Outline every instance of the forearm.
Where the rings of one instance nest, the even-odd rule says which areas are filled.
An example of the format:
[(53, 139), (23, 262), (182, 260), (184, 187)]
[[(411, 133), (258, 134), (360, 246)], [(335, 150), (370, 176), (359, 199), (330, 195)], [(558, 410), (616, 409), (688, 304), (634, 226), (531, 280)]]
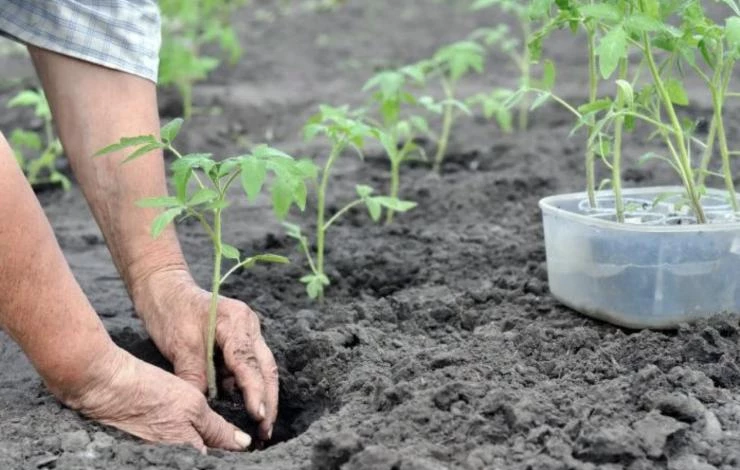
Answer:
[(41, 78), (53, 112), (59, 135), (82, 190), (103, 233), (116, 265), (132, 297), (149, 276), (158, 271), (187, 269), (174, 229), (170, 228), (155, 240), (150, 234), (151, 223), (158, 214), (158, 210), (140, 208), (135, 204), (139, 199), (164, 195), (167, 191), (163, 159), (160, 151), (156, 151), (133, 162), (121, 164), (126, 155), (122, 152), (102, 157), (92, 158), (95, 152), (123, 137), (159, 133), (159, 124), (155, 85), (144, 79), (72, 59), (43, 50), (31, 49), (33, 60)]
[(5, 139), (0, 134), (0, 180), (3, 184), (0, 200), (0, 326), (21, 346), (49, 387), (59, 396), (85, 382), (93, 361), (112, 348), (113, 344), (100, 321), (75, 280), (56, 242), (51, 228), (39, 204), (14, 159)]

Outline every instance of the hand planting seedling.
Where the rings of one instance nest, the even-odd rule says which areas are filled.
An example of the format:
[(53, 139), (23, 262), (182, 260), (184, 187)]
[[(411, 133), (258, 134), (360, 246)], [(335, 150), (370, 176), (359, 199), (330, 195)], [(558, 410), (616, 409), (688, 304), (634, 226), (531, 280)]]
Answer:
[(475, 41), (470, 40), (457, 42), (439, 49), (430, 60), (423, 61), (412, 67), (425, 75), (425, 79), (439, 77), (444, 93), (444, 97), (440, 102), (429, 96), (424, 96), (418, 100), (426, 109), (442, 116), (442, 129), (437, 138), (437, 149), (434, 159), (433, 166), (435, 173), (440, 171), (446, 153), (454, 123), (461, 113), (471, 115), (470, 111), (466, 104), (456, 98), (456, 90), (459, 80), (472, 71), (482, 73), (485, 65), (485, 49)]
[[(177, 118), (161, 128), (160, 137), (149, 135), (123, 138), (118, 142), (99, 151), (96, 156), (128, 149), (132, 152), (123, 162), (128, 162), (159, 149), (168, 150), (177, 157), (171, 165), (172, 179), (175, 189), (175, 196), (156, 197), (139, 201), (139, 207), (163, 209), (162, 213), (153, 221), (151, 229), (152, 236), (156, 237), (178, 217), (196, 219), (208, 235), (213, 245), (214, 259), (207, 339), (207, 371), (209, 398), (213, 400), (217, 397), (217, 392), (214, 356), (216, 321), (220, 287), (230, 275), (242, 268), (248, 268), (259, 262), (278, 263), (288, 263), (288, 258), (271, 254), (261, 254), (243, 258), (238, 249), (223, 242), (222, 214), (230, 205), (228, 191), (232, 184), (239, 181), (248, 199), (253, 200), (261, 193), (267, 181), (268, 172), (273, 176), (270, 183), (274, 211), (278, 217), (284, 218), (293, 204), (304, 210), (307, 194), (305, 180), (315, 176), (316, 168), (309, 160), (297, 161), (285, 153), (264, 145), (255, 147), (251, 153), (216, 161), (211, 154), (181, 154), (171, 145), (180, 130), (183, 121)], [(222, 262), (224, 258), (233, 261), (232, 266), (222, 274)]]
[(34, 115), (43, 122), (43, 134), (31, 130), (16, 129), (12, 131), (9, 139), (19, 165), (23, 170), (29, 182), (33, 186), (48, 183), (60, 184), (64, 190), (70, 189), (71, 184), (67, 177), (58, 171), (56, 167), (56, 162), (63, 152), (61, 143), (54, 133), (52, 117), (49, 105), (43, 92), (39, 90), (23, 90), (8, 102), (8, 107), (30, 107), (34, 109)]
[(326, 221), (326, 199), (332, 168), (347, 148), (351, 148), (357, 151), (361, 156), (365, 141), (378, 135), (378, 131), (362, 121), (358, 113), (351, 112), (347, 107), (339, 107), (321, 106), (319, 112), (309, 120), (304, 129), (304, 134), (307, 140), (311, 140), (320, 135), (325, 136), (332, 145), (328, 158), (323, 167), (317, 195), (316, 244), (315, 257), (311, 251), (308, 238), (302, 232), (299, 226), (292, 224), (285, 224), (288, 236), (297, 240), (307, 260), (311, 273), (301, 278), (301, 282), (305, 284), (308, 295), (313, 299), (322, 299), (325, 288), (331, 284), (325, 269), (325, 250), (326, 234), (329, 228), (346, 213), (357, 206), (364, 205), (374, 221), (380, 220), (383, 208), (402, 213), (415, 207), (416, 203), (400, 200), (394, 197), (373, 195), (374, 191), (371, 187), (364, 185), (356, 185), (357, 199), (347, 204)]
[[(376, 136), (381, 143), (390, 161), (390, 197), (395, 199), (399, 197), (400, 183), (400, 168), (404, 162), (410, 160), (415, 153), (425, 157), (423, 149), (415, 143), (419, 137), (429, 135), (430, 131), (427, 121), (423, 117), (416, 115), (403, 116), (403, 105), (417, 105), (417, 99), (405, 89), (410, 80), (417, 84), (424, 84), (424, 73), (417, 67), (410, 66), (396, 70), (384, 71), (371, 78), (364, 86), (363, 91), (371, 91), (372, 100), (382, 120), (377, 124)], [(386, 214), (386, 224), (392, 223), (395, 212), (393, 208), (388, 208)]]
[(204, 79), (220, 64), (220, 58), (202, 54), (203, 47), (210, 45), (217, 45), (232, 65), (237, 62), (242, 52), (236, 33), (231, 23), (231, 17), (236, 9), (246, 4), (248, 0), (211, 0), (199, 2), (184, 0), (160, 0), (159, 4), (163, 19), (163, 40), (160, 52), (159, 84), (163, 86), (172, 85), (177, 88), (183, 101), (183, 115), (187, 119), (193, 114), (192, 93), (194, 83)]

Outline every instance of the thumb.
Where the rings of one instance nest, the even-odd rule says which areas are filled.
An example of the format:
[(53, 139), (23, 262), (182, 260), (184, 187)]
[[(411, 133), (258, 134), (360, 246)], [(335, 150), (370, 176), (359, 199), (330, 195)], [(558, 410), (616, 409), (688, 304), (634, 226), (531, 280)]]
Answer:
[(201, 393), (205, 393), (207, 390), (207, 374), (203, 361), (192, 357), (186, 357), (174, 361), (174, 372), (176, 376), (196, 387)]
[(200, 435), (207, 446), (213, 448), (217, 448), (234, 451), (243, 451), (248, 449), (252, 442), (250, 436), (240, 430), (206, 406), (199, 420), (193, 423), (196, 430)]

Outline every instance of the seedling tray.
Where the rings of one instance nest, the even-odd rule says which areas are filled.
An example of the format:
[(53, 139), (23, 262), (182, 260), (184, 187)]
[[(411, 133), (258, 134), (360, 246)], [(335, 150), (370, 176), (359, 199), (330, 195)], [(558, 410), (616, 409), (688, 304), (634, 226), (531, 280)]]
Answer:
[(609, 191), (597, 192), (597, 208), (589, 208), (585, 192), (552, 196), (541, 200), (550, 291), (559, 301), (583, 314), (629, 328), (672, 328), (681, 323), (695, 320), (723, 312), (740, 312), (740, 218), (732, 210), (724, 190), (708, 190), (702, 201), (709, 223), (697, 225), (682, 201), (682, 187), (651, 187), (622, 191), (626, 209), (625, 223), (616, 222), (613, 193)]

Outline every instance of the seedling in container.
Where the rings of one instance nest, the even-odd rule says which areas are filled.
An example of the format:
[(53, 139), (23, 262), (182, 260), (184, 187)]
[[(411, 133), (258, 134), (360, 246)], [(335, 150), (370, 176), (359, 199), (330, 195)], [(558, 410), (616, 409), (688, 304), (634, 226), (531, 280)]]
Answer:
[(311, 250), (309, 239), (302, 232), (301, 228), (294, 224), (285, 224), (288, 236), (297, 240), (307, 260), (311, 272), (300, 279), (305, 284), (308, 295), (313, 299), (323, 299), (324, 290), (331, 284), (325, 268), (325, 254), (326, 234), (332, 225), (353, 208), (364, 205), (375, 222), (380, 220), (383, 208), (400, 212), (405, 212), (415, 207), (416, 203), (401, 200), (388, 196), (375, 196), (373, 188), (363, 185), (356, 185), (357, 199), (348, 203), (327, 219), (326, 208), (326, 200), (331, 173), (336, 162), (348, 148), (352, 148), (361, 156), (366, 140), (378, 136), (378, 130), (363, 122), (360, 113), (350, 111), (347, 107), (339, 107), (321, 106), (319, 112), (309, 120), (304, 129), (305, 138), (310, 141), (321, 135), (325, 136), (331, 144), (331, 150), (322, 170), (317, 195), (317, 212), (315, 241), (316, 245), (315, 254)]
[[(248, 268), (260, 262), (275, 263), (289, 263), (287, 258), (272, 254), (259, 254), (243, 258), (239, 250), (223, 241), (222, 214), (230, 205), (228, 190), (236, 182), (240, 182), (248, 199), (253, 200), (261, 193), (268, 179), (268, 173), (272, 173), (271, 184), (273, 207), (277, 216), (281, 218), (286, 216), (293, 203), (303, 210), (306, 202), (306, 189), (305, 180), (315, 175), (315, 166), (309, 161), (297, 161), (279, 150), (263, 145), (255, 147), (251, 153), (216, 161), (211, 154), (201, 153), (183, 155), (172, 145), (184, 121), (176, 118), (161, 129), (160, 136), (148, 135), (122, 138), (119, 142), (102, 149), (96, 156), (129, 149), (132, 153), (123, 161), (128, 162), (160, 149), (169, 151), (177, 157), (170, 166), (175, 195), (146, 199), (138, 202), (139, 207), (163, 209), (162, 213), (153, 221), (151, 229), (152, 236), (156, 237), (178, 217), (196, 219), (210, 238), (213, 248), (214, 257), (207, 339), (207, 373), (209, 399), (217, 398), (216, 375), (214, 361), (215, 335), (219, 294), (221, 286), (233, 273), (242, 268)], [(232, 262), (232, 266), (222, 273), (222, 262), (224, 258)]]
[(21, 129), (12, 130), (9, 140), (19, 165), (23, 170), (30, 184), (36, 186), (47, 183), (59, 183), (65, 191), (70, 188), (71, 184), (67, 177), (57, 170), (56, 164), (63, 152), (62, 146), (53, 129), (53, 122), (50, 108), (44, 93), (40, 90), (24, 90), (19, 93), (8, 102), (8, 107), (33, 107), (34, 115), (42, 122), (43, 133)]

